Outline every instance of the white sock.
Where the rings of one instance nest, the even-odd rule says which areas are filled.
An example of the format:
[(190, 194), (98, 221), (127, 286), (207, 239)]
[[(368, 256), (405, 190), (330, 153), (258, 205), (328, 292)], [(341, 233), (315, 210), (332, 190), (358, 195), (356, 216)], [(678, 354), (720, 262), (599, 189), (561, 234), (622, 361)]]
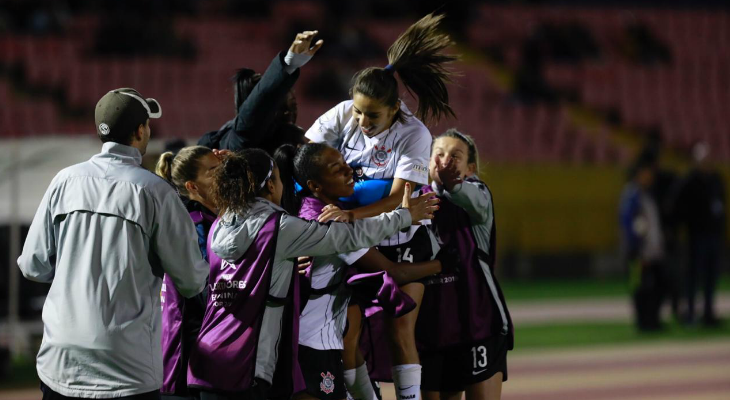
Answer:
[(354, 400), (377, 400), (377, 397), (371, 384), (367, 369), (366, 363), (364, 363), (355, 369), (345, 370), (344, 373), (344, 379), (347, 390)]
[(392, 366), (392, 378), (393, 378), (396, 395), (396, 400), (420, 400), (420, 394), (421, 372), (421, 366), (417, 364), (405, 364), (401, 365)]

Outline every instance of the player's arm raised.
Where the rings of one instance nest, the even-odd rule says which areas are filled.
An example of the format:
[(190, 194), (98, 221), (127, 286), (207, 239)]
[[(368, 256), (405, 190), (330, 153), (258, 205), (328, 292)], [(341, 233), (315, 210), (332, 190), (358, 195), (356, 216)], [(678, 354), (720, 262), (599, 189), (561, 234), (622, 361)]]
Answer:
[(273, 122), (279, 109), (279, 105), (284, 101), (297, 80), (299, 75), (299, 68), (308, 62), (311, 58), (323, 45), (322, 39), (312, 45), (312, 42), (318, 31), (306, 31), (296, 35), (286, 55), (281, 53), (276, 56), (244, 102), (240, 106), (234, 125), (234, 130), (241, 140), (257, 143), (267, 139), (268, 128)]

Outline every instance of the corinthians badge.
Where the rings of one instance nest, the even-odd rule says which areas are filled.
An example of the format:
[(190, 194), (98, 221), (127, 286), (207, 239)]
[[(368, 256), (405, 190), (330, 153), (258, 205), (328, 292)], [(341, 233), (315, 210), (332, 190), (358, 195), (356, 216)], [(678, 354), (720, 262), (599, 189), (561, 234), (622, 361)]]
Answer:
[(386, 165), (389, 157), (393, 149), (386, 149), (385, 145), (380, 147), (376, 145), (373, 150), (372, 157), (372, 161), (379, 167)]
[(335, 378), (328, 370), (327, 373), (321, 373), (322, 381), (320, 384), (320, 390), (326, 394), (331, 394), (334, 390), (334, 380)]

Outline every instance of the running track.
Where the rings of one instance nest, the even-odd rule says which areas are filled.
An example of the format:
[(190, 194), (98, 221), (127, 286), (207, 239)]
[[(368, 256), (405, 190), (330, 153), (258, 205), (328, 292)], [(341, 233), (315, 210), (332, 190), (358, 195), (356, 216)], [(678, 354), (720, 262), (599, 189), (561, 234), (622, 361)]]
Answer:
[[(539, 351), (510, 354), (508, 359), (509, 379), (503, 386), (503, 400), (705, 400), (730, 400), (730, 338), (712, 340), (646, 343), (619, 346), (615, 345), (582, 349)], [(384, 400), (395, 400), (391, 385), (383, 385)]]
[[(695, 341), (661, 342), (564, 349), (525, 351), (516, 351), (508, 356), (509, 379), (503, 386), (503, 400), (526, 400), (530, 399), (551, 400), (659, 400), (730, 400), (730, 338), (700, 339)], [(630, 320), (631, 312), (627, 299), (606, 299), (575, 302), (562, 301), (515, 304), (510, 307), (517, 325), (545, 323), (545, 319), (566, 321), (607, 320)], [(0, 400), (36, 400), (41, 398), (39, 389), (32, 389), (0, 392)], [(727, 319), (730, 314), (730, 296), (723, 294), (718, 299), (718, 313)], [(392, 385), (383, 384), (384, 400), (395, 400)]]

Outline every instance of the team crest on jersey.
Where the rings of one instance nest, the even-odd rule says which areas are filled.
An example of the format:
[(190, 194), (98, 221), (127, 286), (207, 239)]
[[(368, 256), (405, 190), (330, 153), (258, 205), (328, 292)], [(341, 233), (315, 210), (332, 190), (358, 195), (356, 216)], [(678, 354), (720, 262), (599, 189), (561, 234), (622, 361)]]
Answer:
[(328, 370), (327, 373), (321, 373), (322, 381), (320, 384), (320, 388), (325, 394), (329, 394), (333, 392), (334, 390), (334, 380), (335, 378)]
[(379, 147), (376, 145), (373, 150), (372, 157), (372, 161), (379, 167), (386, 165), (389, 157), (393, 149), (388, 149), (384, 146)]

